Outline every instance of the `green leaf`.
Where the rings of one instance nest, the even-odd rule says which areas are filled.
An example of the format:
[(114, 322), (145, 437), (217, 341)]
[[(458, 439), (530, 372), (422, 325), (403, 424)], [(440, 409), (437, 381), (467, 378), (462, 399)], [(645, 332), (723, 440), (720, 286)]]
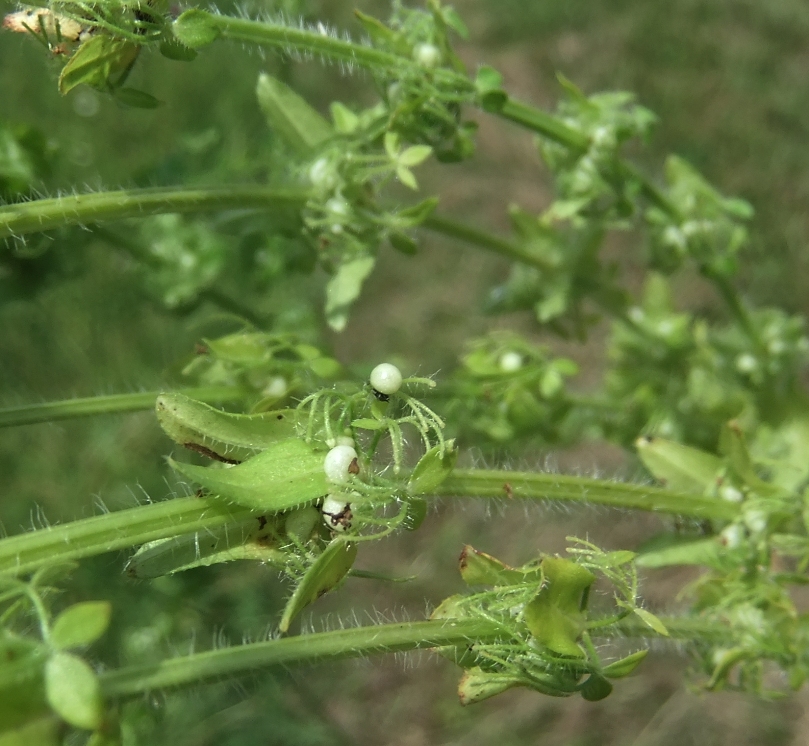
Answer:
[(399, 211), (396, 215), (397, 219), (404, 221), (406, 227), (414, 227), (424, 222), (435, 210), (439, 202), (438, 198), (434, 197), (430, 197), (412, 206)]
[(640, 663), (644, 660), (648, 653), (648, 650), (640, 650), (608, 665), (602, 670), (602, 674), (609, 678), (617, 679), (625, 677), (631, 674)]
[(50, 657), (45, 666), (45, 678), (46, 694), (48, 702), (58, 715), (69, 724), (81, 729), (94, 730), (100, 726), (103, 718), (103, 705), (99, 683), (95, 673), (84, 660), (70, 653), (58, 652)]
[(166, 434), (176, 443), (222, 459), (234, 461), (243, 461), (279, 441), (294, 437), (296, 430), (296, 411), (288, 409), (271, 411), (250, 415), (228, 413), (180, 394), (170, 393), (157, 396), (155, 408), (158, 421)]
[(168, 575), (200, 567), (240, 560), (260, 561), (278, 567), (283, 567), (287, 557), (278, 547), (276, 536), (287, 514), (279, 514), (275, 516), (258, 516), (246, 522), (224, 526), (198, 533), (153, 541), (141, 546), (126, 564), (125, 571), (130, 578), (149, 579)]
[(44, 667), (49, 651), (44, 644), (14, 635), (4, 629), (0, 634), (0, 732), (20, 727), (39, 718), (48, 712), (44, 683)]
[(58, 84), (60, 93), (64, 95), (79, 85), (84, 84), (101, 91), (111, 91), (123, 84), (140, 51), (140, 46), (133, 42), (118, 39), (105, 35), (94, 35), (80, 45), (76, 52), (71, 56), (60, 75)]
[(435, 446), (425, 453), (419, 461), (413, 471), (408, 482), (407, 492), (412, 495), (428, 494), (435, 490), (451, 473), (457, 460), (458, 452), (454, 445), (454, 441), (449, 441), (443, 446)]
[(581, 696), (587, 701), (595, 702), (606, 698), (612, 692), (613, 687), (607, 679), (597, 673), (593, 673), (583, 683), (580, 688)]
[(473, 667), (466, 670), (463, 674), (458, 687), (459, 700), (462, 705), (470, 705), (484, 700), (518, 686), (523, 686), (527, 683), (522, 677), (516, 675), (483, 671), (480, 667)]
[(309, 568), (295, 590), (284, 610), (279, 628), (282, 633), (286, 633), (293, 619), (306, 607), (323, 595), (338, 586), (352, 567), (357, 555), (357, 545), (342, 540), (337, 538), (329, 544), (322, 553)]
[(109, 625), (112, 608), (110, 602), (84, 602), (70, 606), (59, 614), (54, 623), (50, 637), (50, 643), (56, 650), (62, 650), (87, 646), (99, 639), (106, 631)]
[(405, 518), (402, 523), (403, 528), (410, 531), (417, 530), (421, 525), (425, 519), (427, 514), (428, 505), (426, 500), (419, 498), (410, 498), (406, 504), (406, 513)]
[(655, 615), (647, 610), (642, 608), (637, 607), (632, 610), (645, 624), (660, 635), (668, 637), (669, 633), (662, 621)]
[(159, 48), (162, 55), (167, 58), (176, 61), (193, 61), (197, 56), (197, 52), (193, 49), (181, 43), (175, 38), (163, 40), (160, 44)]
[(418, 184), (416, 179), (412, 172), (406, 167), (399, 165), (396, 169), (396, 174), (399, 181), (405, 186), (413, 190), (418, 190)]
[(363, 283), (372, 272), (375, 262), (375, 256), (365, 256), (350, 260), (340, 265), (335, 274), (327, 283), (325, 309), (327, 321), (330, 327), (336, 331), (342, 331), (347, 325), (349, 308), (359, 296)]
[(172, 32), (179, 42), (188, 48), (197, 49), (212, 43), (220, 34), (220, 30), (211, 14), (198, 8), (192, 8), (181, 14), (172, 25)]
[(636, 559), (637, 567), (656, 568), (678, 565), (702, 565), (715, 568), (720, 567), (721, 547), (716, 537), (682, 537), (670, 534), (666, 534), (651, 541), (642, 546)]
[(487, 585), (496, 587), (522, 584), (528, 582), (540, 583), (542, 578), (539, 568), (535, 568), (530, 571), (525, 571), (511, 567), (490, 555), (475, 549), (469, 545), (465, 545), (459, 559), (459, 567), (462, 578), (467, 585)]
[(432, 154), (433, 150), (430, 146), (420, 145), (416, 145), (407, 148), (397, 156), (398, 164), (409, 167), (413, 167), (423, 163)]
[(351, 426), (355, 428), (374, 431), (384, 429), (386, 421), (368, 418), (359, 418), (352, 421)]
[(492, 67), (485, 65), (479, 68), (475, 81), (475, 85), (482, 106), (486, 111), (495, 112), (500, 110), (508, 100), (508, 95), (502, 88), (502, 75)]
[(256, 92), (260, 106), (270, 128), (288, 145), (298, 153), (307, 154), (333, 135), (333, 130), (329, 122), (304, 100), (299, 94), (282, 82), (263, 72), (258, 79)]
[(330, 104), (330, 109), (335, 129), (342, 134), (352, 134), (357, 128), (360, 121), (358, 116), (339, 101), (335, 101)]
[(132, 108), (151, 109), (155, 109), (162, 105), (161, 101), (155, 97), (143, 91), (127, 87), (122, 88), (118, 88), (114, 90), (114, 98), (121, 103)]
[(657, 438), (642, 437), (636, 441), (636, 448), (643, 463), (655, 478), (671, 490), (702, 494), (716, 485), (719, 472), (722, 467), (722, 460), (714, 455), (676, 442)]
[(405, 255), (412, 256), (416, 254), (418, 250), (418, 245), (414, 240), (405, 234), (400, 232), (393, 232), (387, 237), (392, 247)]
[(300, 506), (328, 492), (323, 465), (324, 454), (315, 453), (303, 440), (290, 439), (278, 442), (242, 464), (228, 468), (200, 467), (168, 460), (174, 469), (223, 499), (265, 513), (277, 512)]
[(58, 746), (63, 743), (60, 720), (52, 716), (35, 720), (12, 730), (5, 730), (4, 723), (0, 722), (0, 746)]
[(536, 596), (526, 606), (523, 612), (523, 618), (531, 634), (542, 644), (557, 653), (583, 659), (585, 655), (577, 642), (585, 626), (585, 617), (582, 607), (586, 593), (596, 578), (589, 570), (569, 560), (551, 557), (544, 557), (541, 563), (545, 583)]

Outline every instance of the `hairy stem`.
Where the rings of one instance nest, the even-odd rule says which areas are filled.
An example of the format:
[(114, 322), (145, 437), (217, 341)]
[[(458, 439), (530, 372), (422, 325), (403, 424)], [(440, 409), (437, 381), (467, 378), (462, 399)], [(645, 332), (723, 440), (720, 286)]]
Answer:
[[(104, 414), (111, 414), (149, 410), (154, 408), (156, 398), (165, 391), (154, 391), (71, 399), (18, 406), (0, 409), (0, 428)], [(191, 398), (210, 403), (219, 403), (240, 400), (245, 394), (239, 389), (231, 387), (202, 387), (198, 388), (179, 389), (177, 393), (181, 393)]]
[(257, 186), (231, 186), (224, 188), (152, 188), (90, 193), (16, 203), (0, 207), (0, 239), (69, 226), (90, 224), (96, 222), (169, 213), (184, 213), (249, 208), (277, 208), (306, 201), (306, 193), (300, 190), (272, 188)]
[(739, 507), (735, 504), (720, 500), (689, 494), (678, 493), (656, 487), (615, 482), (575, 476), (496, 470), (457, 469), (437, 488), (436, 493), (441, 496), (566, 501), (671, 514), (704, 519), (731, 520), (739, 515)]
[(42, 566), (67, 562), (139, 545), (158, 539), (203, 531), (249, 518), (253, 512), (244, 508), (229, 505), (216, 498), (187, 497), (173, 499), (114, 512), (26, 533), (0, 540), (0, 573), (20, 575), (30, 573)]

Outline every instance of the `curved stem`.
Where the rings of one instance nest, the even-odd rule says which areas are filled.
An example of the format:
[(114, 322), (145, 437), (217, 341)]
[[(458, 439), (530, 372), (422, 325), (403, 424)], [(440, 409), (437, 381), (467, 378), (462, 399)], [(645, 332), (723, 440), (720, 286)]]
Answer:
[(308, 194), (301, 190), (272, 188), (257, 186), (232, 186), (224, 188), (151, 188), (92, 193), (36, 200), (0, 206), (0, 239), (69, 226), (82, 225), (102, 221), (169, 213), (181, 213), (250, 208), (274, 208), (304, 202)]
[(0, 574), (25, 575), (45, 565), (65, 563), (87, 557), (140, 545), (158, 539), (202, 531), (249, 518), (254, 512), (214, 498), (186, 497), (173, 499), (114, 512), (13, 536), (0, 540)]
[(457, 469), (435, 490), (437, 495), (452, 497), (464, 497), (543, 500), (553, 500), (591, 504), (687, 516), (703, 519), (731, 520), (738, 516), (739, 508), (736, 504), (692, 494), (678, 493), (656, 487), (623, 483), (573, 476), (497, 470)]
[[(156, 391), (70, 399), (66, 400), (25, 405), (0, 409), (0, 428), (60, 420), (102, 414), (111, 414), (149, 410), (154, 407), (156, 398), (165, 391)], [(180, 389), (176, 392), (207, 403), (220, 403), (239, 400), (244, 396), (244, 391), (231, 387), (201, 387), (195, 388)]]

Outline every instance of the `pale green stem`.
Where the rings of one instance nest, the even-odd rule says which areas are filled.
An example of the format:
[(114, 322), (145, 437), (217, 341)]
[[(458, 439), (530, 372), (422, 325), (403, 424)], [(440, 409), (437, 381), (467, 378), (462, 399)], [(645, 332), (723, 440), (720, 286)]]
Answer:
[[(166, 390), (132, 393), (72, 399), (24, 405), (0, 409), (0, 428), (104, 414), (114, 414), (154, 409), (156, 398)], [(231, 387), (201, 387), (181, 389), (176, 392), (210, 404), (238, 401), (244, 397), (245, 391)]]
[(63, 563), (143, 544), (153, 540), (204, 531), (227, 524), (248, 519), (255, 512), (236, 506), (232, 506), (216, 498), (185, 497), (173, 499), (114, 512), (13, 536), (0, 541), (0, 573), (18, 575), (30, 573), (43, 566)]
[(580, 503), (679, 515), (703, 519), (732, 520), (738, 516), (740, 511), (738, 505), (717, 499), (670, 491), (661, 488), (574, 476), (495, 470), (457, 469), (434, 491), (437, 495), (455, 497), (550, 500)]
[(90, 193), (16, 203), (0, 207), (0, 239), (69, 226), (159, 214), (199, 212), (249, 208), (279, 208), (305, 201), (307, 193), (300, 190), (238, 185), (221, 188), (152, 188)]
[[(104, 696), (109, 699), (132, 697), (154, 691), (192, 686), (230, 676), (241, 675), (274, 666), (406, 651), (445, 646), (495, 643), (504, 638), (504, 631), (500, 625), (485, 620), (459, 619), (381, 625), (302, 635), (225, 648), (164, 660), (158, 663), (138, 665), (100, 673), (99, 678)], [(702, 620), (676, 619), (662, 619), (673, 638), (688, 640), (727, 636), (727, 630)], [(597, 631), (598, 636), (659, 636), (647, 627), (623, 621), (610, 630)]]
[(135, 666), (100, 673), (102, 692), (109, 698), (131, 696), (155, 690), (187, 686), (274, 666), (328, 659), (355, 657), (378, 653), (390, 653), (449, 645), (463, 645), (471, 641), (494, 642), (503, 636), (502, 627), (490, 622), (474, 620), (440, 621), (389, 624), (302, 635), (231, 647), (165, 660), (158, 663)]

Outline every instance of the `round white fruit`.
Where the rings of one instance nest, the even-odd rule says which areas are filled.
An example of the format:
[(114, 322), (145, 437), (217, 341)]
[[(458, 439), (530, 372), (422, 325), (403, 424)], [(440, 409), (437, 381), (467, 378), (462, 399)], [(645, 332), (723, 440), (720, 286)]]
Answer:
[(352, 446), (346, 445), (337, 445), (326, 454), (324, 462), (324, 471), (329, 482), (337, 484), (347, 483), (351, 474), (350, 469), (357, 458), (357, 452)]
[(370, 384), (376, 391), (386, 396), (396, 393), (401, 386), (403, 379), (400, 370), (394, 365), (387, 363), (382, 363), (374, 368), (370, 375)]

